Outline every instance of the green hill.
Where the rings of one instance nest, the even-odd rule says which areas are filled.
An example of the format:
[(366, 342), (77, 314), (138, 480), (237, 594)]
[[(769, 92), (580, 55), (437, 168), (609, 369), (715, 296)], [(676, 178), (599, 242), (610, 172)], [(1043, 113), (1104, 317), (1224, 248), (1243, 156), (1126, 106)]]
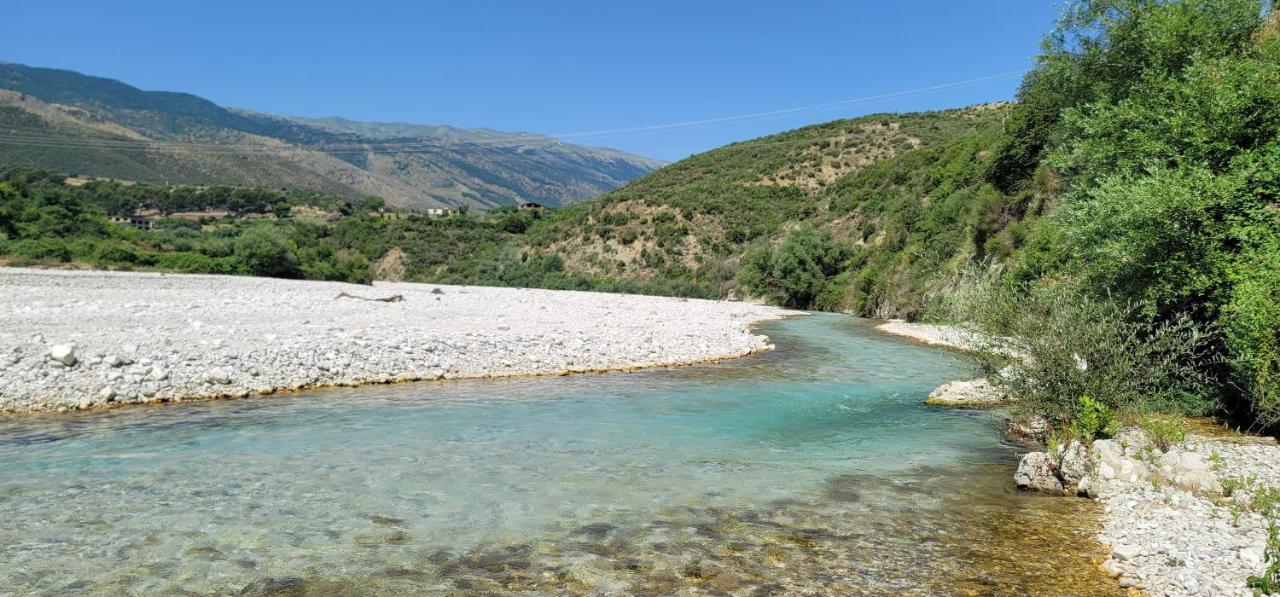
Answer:
[[(924, 292), (946, 281), (942, 270), (986, 254), (1007, 255), (1021, 245), (1021, 237), (1008, 227), (1022, 218), (1033, 206), (1011, 204), (982, 181), (980, 160), (997, 140), (1008, 106), (988, 105), (942, 112), (875, 115), (817, 125), (723, 147), (675, 163), (594, 200), (566, 208), (534, 222), (512, 241), (503, 263), (494, 265), (506, 275), (537, 285), (615, 288), (716, 298), (758, 296), (800, 306), (886, 315), (918, 315)], [(791, 230), (812, 228), (831, 255), (831, 270), (809, 301), (779, 295), (739, 275), (745, 262), (781, 244)], [(450, 265), (428, 274), (439, 279), (457, 280)], [(530, 262), (547, 271), (528, 274)], [(456, 264), (472, 272), (470, 264)]]
[(404, 124), (361, 123), (339, 119), (298, 119), (225, 108), (191, 94), (143, 91), (117, 81), (67, 71), (0, 63), (0, 164), (30, 166), (80, 174), (157, 183), (212, 185), (217, 184), (301, 188), (353, 197), (376, 194), (396, 206), (412, 209), (455, 205), (483, 209), (532, 201), (548, 205), (560, 205), (596, 196), (660, 166), (661, 162), (617, 151), (573, 145), (539, 135)]

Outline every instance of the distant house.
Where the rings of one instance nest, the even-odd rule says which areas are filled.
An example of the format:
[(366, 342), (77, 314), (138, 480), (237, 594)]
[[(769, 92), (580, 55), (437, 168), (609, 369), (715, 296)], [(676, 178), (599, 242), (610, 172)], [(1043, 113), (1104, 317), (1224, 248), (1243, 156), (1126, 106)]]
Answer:
[(428, 216), (439, 217), (459, 212), (457, 208), (427, 208), (425, 211)]
[(542, 204), (534, 202), (526, 202), (520, 205), (520, 209), (541, 209), (544, 207)]
[(141, 229), (148, 230), (152, 229), (154, 225), (152, 220), (148, 218), (140, 216), (112, 216), (111, 221), (119, 225), (126, 225)]

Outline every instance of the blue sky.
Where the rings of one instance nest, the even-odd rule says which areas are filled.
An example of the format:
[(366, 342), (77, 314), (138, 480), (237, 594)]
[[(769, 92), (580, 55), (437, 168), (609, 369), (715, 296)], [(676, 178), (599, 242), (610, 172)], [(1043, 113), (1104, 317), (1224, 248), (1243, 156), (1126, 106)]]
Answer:
[[(105, 2), (99, 1), (13, 2), (0, 43), (0, 60), (67, 69), (118, 79), (144, 89), (192, 92), (224, 105), (282, 114), (455, 125), (557, 134), (586, 133), (723, 118), (909, 91), (1025, 70), (1058, 10), (1053, 0), (931, 1), (647, 1), (643, 2), (474, 0), (447, 3), (367, 0), (358, 3), (317, 0), (308, 2), (174, 1)], [(613, 147), (670, 160), (728, 143), (812, 123), (874, 112), (943, 108), (1012, 98), (1019, 78), (1011, 76), (963, 86), (770, 116), (636, 131), (565, 136), (574, 142)]]

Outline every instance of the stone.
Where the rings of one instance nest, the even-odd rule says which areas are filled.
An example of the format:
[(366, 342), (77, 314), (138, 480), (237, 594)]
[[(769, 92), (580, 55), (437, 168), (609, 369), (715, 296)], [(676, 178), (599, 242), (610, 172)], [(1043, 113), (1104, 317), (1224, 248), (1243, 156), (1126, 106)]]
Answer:
[(1076, 491), (1077, 495), (1092, 498), (1097, 497), (1096, 491), (1094, 491), (1091, 477), (1089, 475), (1085, 475), (1076, 483)]
[(1049, 455), (1043, 452), (1030, 452), (1023, 457), (1015, 474), (1015, 482), (1019, 489), (1061, 494), (1064, 490), (1061, 480), (1056, 476), (1052, 459)]
[(74, 344), (57, 344), (50, 347), (49, 352), (49, 357), (53, 360), (67, 367), (73, 366), (77, 363), (78, 359), (76, 355)]
[(1136, 547), (1124, 544), (1119, 544), (1112, 547), (1112, 557), (1119, 561), (1129, 561), (1141, 555)]
[(1112, 441), (1119, 445), (1122, 449), (1125, 455), (1129, 457), (1139, 457), (1154, 451), (1158, 451), (1149, 439), (1145, 431), (1140, 428), (1134, 427), (1130, 427), (1121, 430), (1116, 434)]
[(1038, 415), (1025, 415), (1016, 417), (1009, 422), (1006, 432), (1009, 436), (1017, 440), (1039, 444), (1043, 444), (1047, 442), (1051, 427), (1048, 420)]
[(1082, 479), (1087, 477), (1090, 467), (1088, 452), (1078, 440), (1072, 440), (1066, 447), (1061, 449), (1058, 469), (1058, 473), (1066, 490), (1073, 493), (1082, 493), (1078, 487)]
[[(1088, 455), (1096, 464), (1097, 475), (1095, 491), (1101, 491), (1105, 489), (1149, 484), (1151, 479), (1151, 469), (1142, 461), (1129, 455), (1130, 450), (1127, 449), (1118, 435), (1114, 440), (1094, 440)], [(1139, 450), (1134, 451), (1134, 455), (1140, 454)]]
[(210, 369), (207, 375), (207, 379), (211, 382), (219, 384), (229, 384), (232, 380), (232, 373), (229, 368), (221, 367)]
[(109, 355), (104, 359), (104, 363), (110, 367), (114, 368), (118, 368), (131, 363), (130, 361), (118, 355)]
[(1002, 400), (1001, 393), (985, 378), (969, 380), (961, 380), (950, 382), (933, 390), (925, 400), (925, 404), (936, 406), (978, 408), (994, 406), (999, 404)]
[(1208, 462), (1198, 453), (1171, 448), (1161, 459), (1160, 474), (1169, 483), (1193, 492), (1208, 493), (1222, 493), (1222, 488)]
[(98, 393), (98, 397), (101, 401), (105, 402), (109, 402), (115, 398), (116, 394), (115, 390), (110, 386), (104, 386)]
[(156, 366), (151, 369), (149, 373), (149, 377), (154, 380), (159, 381), (167, 380), (169, 376), (169, 372), (166, 370), (158, 366)]

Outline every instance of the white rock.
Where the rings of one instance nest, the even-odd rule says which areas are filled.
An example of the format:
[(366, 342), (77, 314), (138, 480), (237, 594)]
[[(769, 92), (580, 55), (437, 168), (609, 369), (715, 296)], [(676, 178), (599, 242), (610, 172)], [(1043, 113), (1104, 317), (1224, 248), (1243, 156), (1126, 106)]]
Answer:
[(1111, 555), (1116, 559), (1123, 562), (1132, 560), (1141, 555), (1137, 547), (1123, 544), (1119, 544), (1114, 546), (1113, 546)]
[(53, 360), (60, 363), (65, 366), (70, 367), (75, 365), (78, 360), (75, 350), (75, 345), (71, 344), (55, 344), (49, 348), (49, 357)]
[(1064, 492), (1061, 480), (1054, 474), (1054, 466), (1051, 458), (1048, 454), (1041, 452), (1032, 452), (1025, 455), (1021, 460), (1015, 476), (1015, 482), (1020, 489), (1060, 494)]
[(219, 367), (210, 370), (207, 375), (207, 379), (213, 383), (222, 384), (229, 384), (232, 380), (232, 373), (230, 369), (223, 367)]

